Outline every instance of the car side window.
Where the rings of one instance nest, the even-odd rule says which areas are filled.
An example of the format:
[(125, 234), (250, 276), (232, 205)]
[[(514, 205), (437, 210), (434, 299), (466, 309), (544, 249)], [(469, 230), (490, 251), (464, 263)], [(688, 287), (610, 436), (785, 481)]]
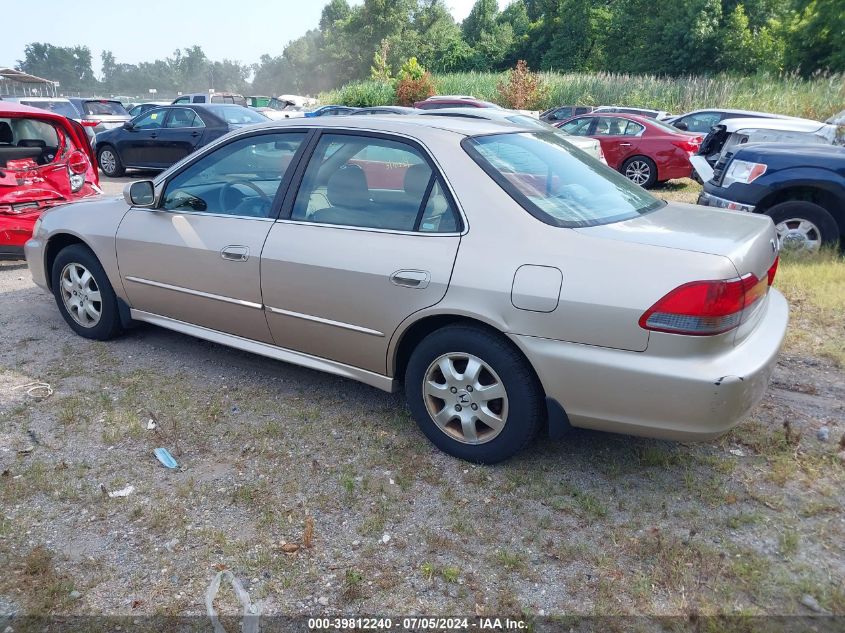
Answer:
[(186, 97), (179, 97), (175, 102), (174, 100), (174, 105), (179, 104), (190, 103), (190, 97), (184, 96)]
[(688, 126), (686, 131), (693, 132), (702, 132), (706, 133), (721, 120), (721, 116), (717, 113), (713, 112), (702, 112), (684, 117), (680, 120)]
[(165, 127), (169, 129), (176, 128), (199, 128), (204, 127), (204, 123), (194, 110), (187, 108), (172, 108), (166, 122)]
[(158, 129), (162, 127), (168, 110), (159, 109), (149, 110), (147, 114), (141, 116), (138, 120), (134, 122), (134, 128), (138, 130), (143, 130)]
[(599, 117), (593, 134), (597, 136), (620, 135), (622, 134), (622, 129), (620, 126), (620, 120), (623, 124), (627, 121), (616, 118), (606, 117)]
[(406, 143), (387, 139), (352, 135), (327, 134), (322, 136), (307, 167), (290, 218), (299, 221), (366, 228), (434, 233), (455, 232), (461, 229), (458, 216), (439, 176), (435, 173), (419, 150)]
[(270, 215), (274, 198), (282, 181), (305, 137), (304, 133), (290, 132), (257, 135), (239, 139), (222, 146), (198, 160), (172, 178), (166, 185), (163, 200), (163, 208), (172, 211), (197, 212), (259, 218), (266, 218)]
[(578, 119), (565, 123), (560, 127), (569, 134), (584, 136), (588, 134), (590, 126), (594, 118), (592, 117), (585, 117), (587, 118)]
[(207, 101), (206, 97), (203, 95), (199, 95), (201, 96), (195, 96), (192, 98), (192, 102), (195, 103), (206, 103)]
[(644, 130), (644, 126), (634, 121), (626, 120), (622, 120), (625, 124), (624, 128), (622, 128), (622, 134), (626, 136), (637, 136)]

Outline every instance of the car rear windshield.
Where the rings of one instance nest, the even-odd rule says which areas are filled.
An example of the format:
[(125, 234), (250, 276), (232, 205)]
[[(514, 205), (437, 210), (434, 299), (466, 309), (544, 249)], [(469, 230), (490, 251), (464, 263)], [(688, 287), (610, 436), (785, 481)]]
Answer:
[(232, 105), (210, 104), (205, 107), (211, 112), (224, 120), (229, 124), (246, 124), (266, 122), (268, 119), (264, 115), (242, 106)]
[(657, 209), (665, 204), (624, 177), (568, 143), (555, 133), (538, 131), (487, 135), (465, 138), (461, 144), (469, 154), (513, 199), (534, 216), (551, 225), (570, 228), (600, 225), (630, 219)]
[(129, 116), (127, 111), (120, 102), (104, 100), (83, 101), (83, 109), (86, 115), (107, 116)]
[(58, 100), (52, 101), (33, 101), (21, 100), (20, 104), (45, 110), (70, 118), (78, 118), (79, 114), (70, 102)]

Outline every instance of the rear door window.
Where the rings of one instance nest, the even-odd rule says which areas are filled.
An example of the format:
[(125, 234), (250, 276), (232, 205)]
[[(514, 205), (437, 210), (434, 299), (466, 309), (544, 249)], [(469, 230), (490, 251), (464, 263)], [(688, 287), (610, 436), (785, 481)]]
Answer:
[(186, 108), (171, 108), (165, 126), (167, 128), (200, 128), (205, 126), (202, 120), (193, 109)]
[(380, 138), (352, 135), (326, 134), (321, 137), (307, 168), (292, 211), (291, 220), (365, 228), (436, 233), (456, 232), (461, 229), (457, 214), (440, 177), (417, 148), (404, 142)]

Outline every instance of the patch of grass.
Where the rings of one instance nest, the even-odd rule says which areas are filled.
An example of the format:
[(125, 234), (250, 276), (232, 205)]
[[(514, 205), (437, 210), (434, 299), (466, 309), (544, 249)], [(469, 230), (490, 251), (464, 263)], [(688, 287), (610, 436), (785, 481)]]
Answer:
[(81, 396), (69, 396), (61, 400), (57, 416), (59, 422), (64, 425), (70, 425), (82, 423), (85, 424), (90, 421), (90, 414), (91, 406), (87, 399)]
[(74, 587), (74, 582), (68, 577), (55, 569), (52, 551), (39, 544), (23, 557), (17, 582), (18, 588), (22, 590), (29, 615), (36, 616), (64, 612), (71, 601), (70, 593)]
[(845, 259), (832, 248), (811, 256), (796, 256), (782, 255), (781, 261), (774, 285), (785, 295), (790, 304), (790, 324), (784, 348), (789, 352), (806, 356), (821, 356), (829, 359), (840, 367), (845, 367), (845, 331), (842, 327), (842, 315), (845, 311)]
[(344, 599), (349, 600), (353, 600), (361, 597), (361, 591), (364, 579), (363, 575), (360, 571), (353, 569), (347, 569), (344, 576), (342, 592)]
[(797, 530), (790, 528), (786, 528), (779, 536), (779, 550), (782, 555), (788, 557), (792, 556), (797, 552), (799, 543), (800, 536)]
[(460, 575), (460, 571), (457, 567), (447, 566), (442, 569), (441, 574), (445, 582), (450, 583), (457, 583)]
[(500, 550), (495, 553), (494, 558), (496, 563), (508, 571), (523, 571), (527, 569), (527, 562), (525, 556), (519, 553), (504, 550)]

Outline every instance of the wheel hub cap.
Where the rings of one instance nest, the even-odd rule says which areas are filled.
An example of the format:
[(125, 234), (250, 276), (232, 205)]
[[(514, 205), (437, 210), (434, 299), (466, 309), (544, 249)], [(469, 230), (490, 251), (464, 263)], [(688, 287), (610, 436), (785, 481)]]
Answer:
[(96, 326), (100, 322), (102, 307), (101, 294), (92, 274), (83, 265), (76, 263), (70, 263), (63, 268), (60, 278), (60, 291), (65, 308), (75, 322), (84, 327), (89, 328)]
[(427, 369), (423, 383), (423, 396), (428, 413), (439, 429), (453, 439), (466, 444), (482, 444), (490, 441), (499, 435), (507, 422), (508, 398), (502, 381), (489, 365), (472, 354), (454, 352), (441, 355)]
[(641, 185), (648, 181), (650, 174), (650, 169), (648, 165), (641, 161), (634, 161), (626, 168), (626, 177), (637, 184)]
[(816, 225), (805, 219), (796, 218), (783, 221), (776, 226), (779, 241), (782, 250), (795, 252), (803, 250), (812, 251), (818, 250), (821, 246), (822, 241), (820, 232)]

